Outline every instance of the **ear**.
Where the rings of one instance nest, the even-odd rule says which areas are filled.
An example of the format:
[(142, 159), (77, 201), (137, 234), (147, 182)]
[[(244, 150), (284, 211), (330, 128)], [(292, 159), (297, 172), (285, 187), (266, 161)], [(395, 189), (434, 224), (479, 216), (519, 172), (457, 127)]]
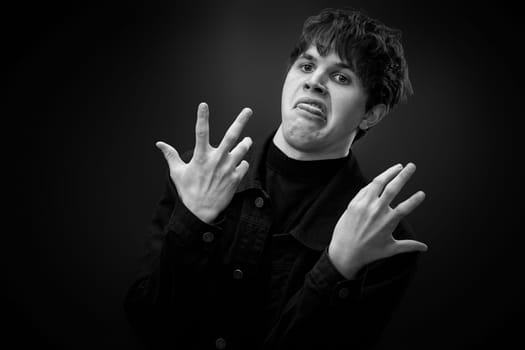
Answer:
[(388, 108), (385, 104), (377, 104), (368, 111), (363, 118), (359, 125), (359, 129), (366, 130), (377, 124), (381, 121), (383, 117), (387, 115), (389, 111)]

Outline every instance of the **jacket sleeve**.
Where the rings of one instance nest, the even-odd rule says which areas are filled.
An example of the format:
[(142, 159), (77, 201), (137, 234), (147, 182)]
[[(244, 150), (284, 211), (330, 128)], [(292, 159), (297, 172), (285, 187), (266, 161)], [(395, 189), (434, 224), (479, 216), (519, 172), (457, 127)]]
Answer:
[(191, 323), (187, 318), (189, 306), (185, 302), (202, 279), (200, 277), (206, 270), (221, 232), (220, 226), (206, 224), (196, 217), (182, 202), (178, 197), (176, 189), (168, 174), (166, 182), (166, 188), (153, 217), (149, 236), (147, 240), (147, 247), (138, 276), (127, 292), (124, 302), (124, 307), (127, 319), (140, 337), (147, 342), (162, 342), (162, 336), (169, 333), (172, 341), (177, 339), (177, 333), (183, 334), (187, 327), (191, 327)]
[(393, 312), (400, 301), (415, 271), (419, 253), (405, 253), (371, 263), (359, 271), (356, 279), (347, 280), (340, 274), (330, 260), (326, 248), (317, 262), (305, 277), (304, 284), (285, 305), (277, 322), (266, 338), (265, 349), (317, 349), (321, 348), (332, 349), (367, 349), (372, 347), (389, 321)]

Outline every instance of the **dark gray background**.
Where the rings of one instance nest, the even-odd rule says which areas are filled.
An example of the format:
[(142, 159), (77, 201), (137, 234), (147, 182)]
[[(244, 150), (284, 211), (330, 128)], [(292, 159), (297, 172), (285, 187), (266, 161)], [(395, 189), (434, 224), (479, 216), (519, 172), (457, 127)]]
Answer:
[(123, 5), (16, 5), (4, 9), (4, 31), (9, 83), (4, 128), (4, 171), (14, 178), (5, 183), (14, 212), (9, 214), (4, 246), (8, 332), (19, 345), (32, 343), (57, 349), (138, 348), (123, 315), (122, 298), (133, 278), (151, 216), (163, 187), (164, 161), (153, 142), (163, 139), (182, 151), (193, 147), (193, 128), (198, 102), (205, 101), (210, 104), (212, 140), (217, 142), (242, 107), (250, 106), (255, 114), (245, 132), (259, 142), (278, 125), (280, 118), (280, 96), (286, 60), (306, 17), (325, 7), (348, 5), (363, 9), (391, 26), (402, 29), (415, 94), (408, 103), (398, 107), (354, 149), (367, 175), (372, 177), (396, 162), (416, 162), (418, 170), (399, 200), (422, 188), (427, 194), (426, 202), (409, 217), (421, 241), (429, 245), (417, 276), (383, 338), (379, 349), (470, 349), (508, 344), (519, 335), (523, 313), (520, 260), (522, 231), (517, 229), (516, 190), (520, 186), (511, 170), (515, 155), (513, 133), (521, 114), (517, 74), (522, 69), (515, 9), (504, 7), (455, 5), (451, 2), (388, 1), (257, 1), (211, 2), (195, 1), (182, 5), (127, 4)]

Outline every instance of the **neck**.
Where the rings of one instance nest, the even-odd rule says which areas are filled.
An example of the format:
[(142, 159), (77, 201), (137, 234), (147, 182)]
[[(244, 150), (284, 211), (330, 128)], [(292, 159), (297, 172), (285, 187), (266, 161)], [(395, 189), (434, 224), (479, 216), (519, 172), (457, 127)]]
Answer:
[(296, 160), (305, 161), (309, 161), (333, 159), (342, 158), (348, 156), (350, 150), (350, 146), (355, 136), (355, 131), (351, 136), (347, 147), (333, 147), (329, 149), (325, 149), (321, 150), (315, 149), (308, 150), (295, 147), (288, 142), (285, 137), (282, 128), (282, 123), (273, 138), (273, 142), (277, 148), (283, 152), (288, 157)]

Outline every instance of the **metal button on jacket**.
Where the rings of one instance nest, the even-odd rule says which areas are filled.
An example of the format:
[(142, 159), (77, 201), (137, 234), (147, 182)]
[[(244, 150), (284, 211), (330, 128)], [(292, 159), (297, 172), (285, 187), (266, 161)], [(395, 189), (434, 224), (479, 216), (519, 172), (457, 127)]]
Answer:
[(233, 278), (236, 279), (242, 279), (243, 277), (243, 271), (239, 269), (235, 269), (233, 272)]
[(349, 295), (349, 289), (344, 287), (342, 288), (338, 291), (338, 294), (341, 299), (346, 299)]
[(262, 197), (258, 197), (256, 198), (254, 203), (257, 208), (259, 208), (263, 207), (264, 203), (264, 199)]
[(205, 232), (202, 236), (203, 241), (208, 243), (213, 241), (214, 237), (214, 235), (213, 233), (208, 231), (209, 232)]
[(225, 349), (226, 347), (226, 342), (224, 338), (219, 338), (215, 341), (215, 345), (217, 349)]

